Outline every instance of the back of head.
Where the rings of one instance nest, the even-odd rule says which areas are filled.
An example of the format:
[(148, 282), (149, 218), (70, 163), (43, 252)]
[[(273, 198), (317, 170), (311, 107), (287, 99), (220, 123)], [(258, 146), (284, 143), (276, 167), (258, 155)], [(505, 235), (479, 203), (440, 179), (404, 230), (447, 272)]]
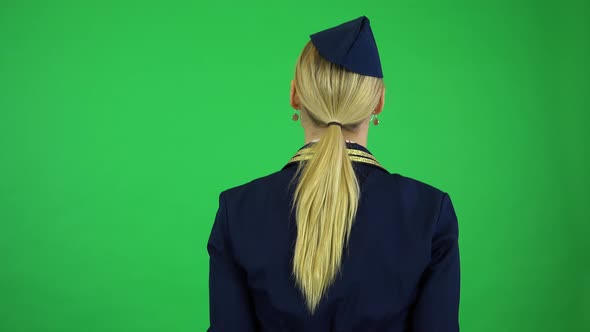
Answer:
[[(305, 46), (296, 64), (294, 84), (301, 108), (317, 127), (326, 127), (320, 140), (311, 146), (313, 158), (300, 163), (297, 173), (298, 180), (293, 203), (297, 224), (297, 237), (293, 265), (295, 279), (305, 298), (308, 309), (313, 313), (316, 309), (327, 288), (333, 283), (340, 269), (344, 249), (348, 241), (352, 225), (356, 215), (360, 191), (357, 179), (347, 152), (342, 130), (355, 131), (363, 121), (367, 121), (379, 103), (384, 87), (382, 78), (364, 75), (350, 71), (342, 66), (326, 60), (318, 51), (310, 40)], [(328, 125), (329, 122), (336, 122), (342, 125)]]

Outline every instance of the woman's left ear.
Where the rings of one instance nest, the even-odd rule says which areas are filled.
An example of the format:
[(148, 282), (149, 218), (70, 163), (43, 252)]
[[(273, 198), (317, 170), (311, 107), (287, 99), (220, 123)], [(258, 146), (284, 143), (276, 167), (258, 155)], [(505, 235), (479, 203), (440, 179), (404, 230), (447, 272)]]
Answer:
[(295, 84), (294, 80), (291, 81), (290, 96), (290, 103), (292, 107), (294, 110), (298, 110), (299, 108), (299, 101), (296, 94)]
[(375, 113), (376, 115), (381, 113), (383, 109), (385, 97), (385, 88), (384, 88), (381, 95), (379, 102), (376, 107), (374, 111), (374, 115)]

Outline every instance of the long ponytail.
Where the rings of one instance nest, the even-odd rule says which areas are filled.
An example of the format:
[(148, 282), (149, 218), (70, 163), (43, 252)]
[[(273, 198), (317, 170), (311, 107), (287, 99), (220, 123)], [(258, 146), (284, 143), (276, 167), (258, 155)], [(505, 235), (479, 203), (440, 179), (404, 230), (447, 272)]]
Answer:
[(314, 157), (301, 165), (299, 181), (295, 191), (294, 199), (298, 202), (296, 210), (297, 230), (297, 239), (295, 247), (294, 274), (298, 283), (306, 296), (307, 304), (310, 311), (314, 311), (327, 287), (331, 284), (339, 270), (344, 247), (348, 240), (354, 217), (356, 213), (359, 190), (358, 183), (345, 147), (341, 127), (334, 125), (328, 127), (320, 141), (313, 146)]
[[(305, 297), (307, 307), (311, 313), (315, 311), (327, 289), (333, 282), (340, 270), (344, 249), (347, 244), (358, 207), (360, 188), (350, 159), (347, 152), (341, 126), (331, 125), (326, 127), (319, 141), (310, 146), (313, 158), (300, 163), (296, 175), (298, 181), (293, 199), (293, 204), (297, 225), (297, 235), (293, 263), (293, 273), (297, 284)], [(331, 121), (337, 121), (349, 128), (354, 128), (367, 119), (378, 103), (383, 89), (382, 79), (359, 75), (327, 61), (321, 57), (310, 41), (305, 47), (297, 63), (295, 74), (295, 85), (302, 107), (313, 121), (324, 126)]]

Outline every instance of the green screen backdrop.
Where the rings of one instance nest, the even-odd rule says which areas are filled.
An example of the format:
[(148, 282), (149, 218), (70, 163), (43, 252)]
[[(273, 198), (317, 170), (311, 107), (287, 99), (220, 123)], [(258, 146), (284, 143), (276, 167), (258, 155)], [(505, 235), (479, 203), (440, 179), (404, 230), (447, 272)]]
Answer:
[(206, 245), (221, 191), (279, 170), (304, 142), (301, 126), (290, 119), (289, 90), (296, 59), (310, 34), (365, 14), (370, 18), (380, 51), (387, 89), (381, 124), (370, 129), (368, 148), (391, 171), (429, 183), (451, 194), (459, 218), (462, 265), (461, 328), (469, 332), (590, 331), (589, 185), (590, 5), (588, 1), (267, 1), (2, 1), (0, 8), (0, 332), (204, 331), (208, 325), (208, 259)]

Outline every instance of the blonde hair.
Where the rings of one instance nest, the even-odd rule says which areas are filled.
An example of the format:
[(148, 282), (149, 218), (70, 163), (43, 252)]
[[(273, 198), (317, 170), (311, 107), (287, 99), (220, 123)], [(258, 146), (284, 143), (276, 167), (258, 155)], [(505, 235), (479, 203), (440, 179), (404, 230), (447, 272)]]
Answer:
[[(296, 211), (297, 233), (293, 263), (293, 272), (296, 283), (304, 295), (307, 307), (313, 315), (322, 297), (335, 279), (340, 269), (344, 249), (348, 242), (351, 229), (357, 210), (360, 192), (359, 185), (346, 149), (341, 127), (337, 125), (329, 125), (318, 142), (311, 145), (313, 156), (310, 160), (300, 163), (295, 176), (298, 180), (294, 195), (292, 208)], [(353, 129), (367, 119), (378, 105), (384, 88), (383, 79), (361, 75), (350, 71), (323, 58), (310, 40), (305, 46), (296, 64), (295, 73), (295, 88), (302, 111), (317, 125), (325, 127), (328, 122), (337, 121), (345, 128)]]

